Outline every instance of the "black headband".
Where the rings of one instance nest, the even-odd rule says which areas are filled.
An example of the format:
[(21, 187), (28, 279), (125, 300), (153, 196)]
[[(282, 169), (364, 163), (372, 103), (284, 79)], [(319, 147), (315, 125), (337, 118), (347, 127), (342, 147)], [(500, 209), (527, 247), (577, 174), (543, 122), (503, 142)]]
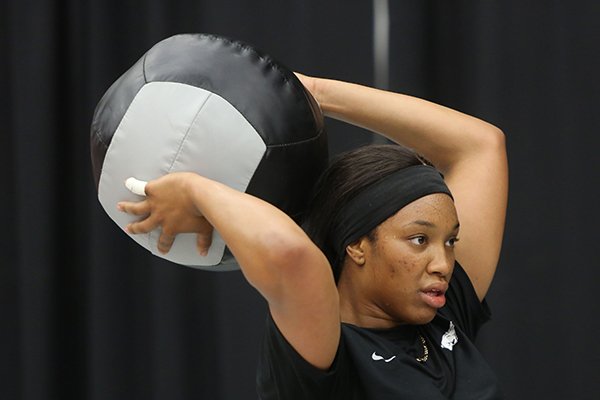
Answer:
[(367, 234), (384, 221), (393, 215), (399, 210), (410, 203), (429, 194), (442, 193), (452, 196), (439, 171), (429, 165), (418, 165), (405, 168), (395, 172), (366, 187), (346, 204), (336, 215), (334, 223), (335, 230), (333, 234), (332, 243), (335, 249), (339, 251), (340, 262), (342, 260), (347, 246)]

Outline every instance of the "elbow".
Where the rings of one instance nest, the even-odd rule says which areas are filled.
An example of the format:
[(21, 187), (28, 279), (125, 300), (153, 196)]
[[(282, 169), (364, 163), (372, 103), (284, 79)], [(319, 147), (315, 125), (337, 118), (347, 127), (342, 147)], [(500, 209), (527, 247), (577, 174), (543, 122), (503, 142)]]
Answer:
[(506, 142), (504, 132), (499, 128), (491, 124), (485, 123), (484, 126), (480, 126), (478, 130), (473, 131), (472, 140), (469, 145), (465, 145), (463, 153), (457, 153), (457, 159), (455, 160), (457, 164), (463, 161), (475, 161), (479, 162), (483, 159), (485, 160), (506, 158)]
[(486, 150), (501, 153), (506, 153), (506, 141), (504, 132), (499, 128), (493, 125), (489, 125), (485, 130), (484, 134), (480, 135), (481, 142), (480, 145)]
[(435, 166), (445, 175), (450, 174), (457, 168), (462, 168), (465, 164), (472, 165), (475, 163), (487, 162), (491, 160), (500, 160), (506, 157), (506, 142), (504, 132), (499, 128), (491, 124), (484, 121), (479, 121), (474, 125), (464, 127), (457, 133), (451, 151), (443, 151), (443, 156), (436, 160)]
[(276, 229), (266, 231), (261, 234), (256, 250), (260, 249), (256, 255), (246, 266), (253, 265), (253, 268), (244, 268), (246, 277), (250, 284), (259, 290), (266, 299), (271, 300), (279, 295), (286, 282), (294, 279), (313, 264), (316, 257), (316, 248), (308, 238), (300, 232), (281, 232)]
[(506, 138), (504, 132), (500, 129), (495, 127), (489, 135), (490, 136), (488, 145), (493, 159), (497, 160), (498, 166), (506, 175), (508, 166), (508, 160), (506, 142)]
[(333, 277), (331, 268), (325, 256), (315, 244), (305, 235), (303, 231), (299, 231), (297, 235), (283, 238), (280, 237), (276, 239), (277, 245), (273, 246), (270, 256), (270, 267), (277, 270), (272, 272), (277, 278), (275, 284), (281, 287), (288, 287), (294, 283), (317, 280), (329, 276)]
[(269, 306), (280, 307), (295, 301), (307, 301), (311, 296), (309, 292), (313, 294), (318, 293), (328, 296), (334, 293), (337, 300), (333, 274), (325, 257), (319, 249), (300, 228), (295, 225), (286, 227), (272, 225), (267, 227), (258, 234), (253, 236), (251, 255), (243, 260), (239, 259), (242, 272), (247, 280), (264, 298), (268, 302)]
[(264, 244), (266, 251), (266, 255), (267, 265), (282, 271), (289, 269), (295, 269), (299, 266), (304, 264), (307, 258), (309, 257), (312, 250), (309, 239), (298, 233), (287, 233), (273, 232), (266, 235)]
[(507, 175), (508, 164), (508, 160), (506, 144), (506, 139), (503, 131), (495, 126), (490, 126), (482, 136), (482, 139), (478, 149), (473, 155), (474, 156), (473, 161), (479, 163), (487, 165), (490, 169)]
[(491, 146), (495, 149), (504, 152), (506, 151), (506, 138), (504, 133), (501, 129), (494, 126), (489, 135), (490, 137)]

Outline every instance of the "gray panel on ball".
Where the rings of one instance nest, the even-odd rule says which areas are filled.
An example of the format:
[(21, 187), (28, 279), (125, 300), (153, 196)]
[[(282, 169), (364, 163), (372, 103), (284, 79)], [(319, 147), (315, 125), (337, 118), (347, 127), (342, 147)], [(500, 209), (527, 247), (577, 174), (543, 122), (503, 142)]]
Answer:
[[(266, 146), (258, 133), (232, 105), (220, 96), (200, 88), (174, 82), (152, 82), (142, 87), (131, 103), (113, 137), (105, 157), (98, 188), (100, 202), (107, 213), (122, 228), (137, 218), (115, 210), (118, 201), (138, 201), (142, 198), (129, 192), (124, 185), (124, 181), (131, 176), (141, 180), (152, 180), (171, 172), (184, 171), (195, 172), (244, 192), (266, 150)], [(194, 267), (206, 267), (221, 270), (236, 269), (237, 265), (231, 260), (223, 259), (225, 252), (225, 244), (216, 231), (213, 236), (213, 242), (206, 257), (201, 257), (196, 250), (196, 234), (179, 234), (170, 252), (165, 255), (157, 253), (157, 241), (160, 231), (154, 231), (146, 235), (129, 235), (139, 244), (159, 256), (176, 263)]]
[(92, 163), (92, 167), (96, 188), (98, 188), (100, 174), (106, 152), (114, 134), (123, 117), (128, 109), (133, 99), (141, 88), (147, 83), (144, 74), (144, 60), (142, 57), (128, 70), (113, 83), (105, 93), (97, 105), (92, 119), (91, 128), (90, 146)]

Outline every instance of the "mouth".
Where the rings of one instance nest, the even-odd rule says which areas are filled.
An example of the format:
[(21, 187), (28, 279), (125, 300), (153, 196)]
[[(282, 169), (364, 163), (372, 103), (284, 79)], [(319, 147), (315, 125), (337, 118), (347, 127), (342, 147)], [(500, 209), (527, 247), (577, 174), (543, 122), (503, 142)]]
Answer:
[(425, 303), (431, 307), (436, 309), (441, 308), (445, 305), (446, 301), (445, 293), (447, 288), (440, 286), (426, 288), (420, 292), (422, 298)]

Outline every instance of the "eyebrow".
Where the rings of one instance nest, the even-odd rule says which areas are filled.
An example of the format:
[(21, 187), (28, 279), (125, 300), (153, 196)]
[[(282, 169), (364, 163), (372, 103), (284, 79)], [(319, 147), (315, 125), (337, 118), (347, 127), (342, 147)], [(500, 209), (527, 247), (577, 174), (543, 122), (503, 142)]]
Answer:
[[(406, 225), (409, 225), (414, 224), (433, 228), (434, 228), (437, 226), (433, 223), (425, 220), (416, 220)], [(455, 230), (459, 228), (460, 227), (460, 223), (458, 223), (454, 226), (453, 230)]]

